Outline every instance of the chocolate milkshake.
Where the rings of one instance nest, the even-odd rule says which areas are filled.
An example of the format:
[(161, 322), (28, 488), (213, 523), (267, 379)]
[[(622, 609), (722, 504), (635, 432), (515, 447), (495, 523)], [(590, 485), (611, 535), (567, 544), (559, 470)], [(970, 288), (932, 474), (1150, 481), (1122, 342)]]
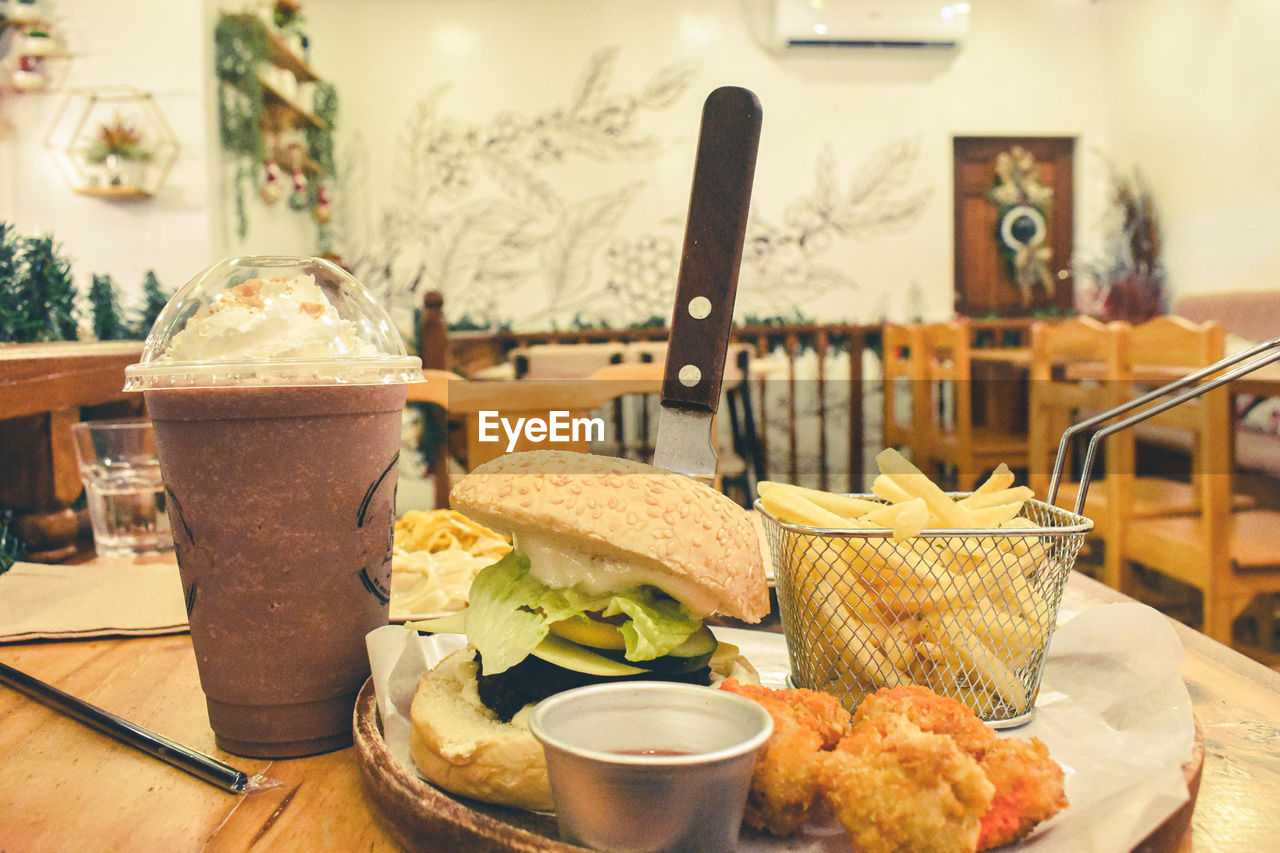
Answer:
[(181, 328), (150, 337), (141, 363), (129, 369), (130, 382), (142, 391), (153, 422), (201, 682), (218, 746), (237, 754), (262, 757), (302, 756), (350, 744), (353, 699), (370, 672), (363, 635), (387, 622), (398, 449), (406, 385), (419, 369), (397, 336), (370, 341), (369, 329), (391, 328), (384, 315), (342, 317), (340, 309), (369, 313), (373, 304), (348, 275), (322, 262), (307, 261), (302, 274), (262, 275), (277, 269), (265, 259), (240, 259), (229, 289), (206, 284), (196, 306), (179, 312)]

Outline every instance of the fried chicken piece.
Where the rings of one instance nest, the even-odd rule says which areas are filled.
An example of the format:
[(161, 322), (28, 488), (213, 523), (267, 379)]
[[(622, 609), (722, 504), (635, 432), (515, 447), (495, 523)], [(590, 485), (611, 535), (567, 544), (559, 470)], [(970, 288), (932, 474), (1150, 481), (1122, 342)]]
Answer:
[(757, 756), (744, 816), (746, 825), (778, 837), (792, 836), (807, 819), (819, 792), (819, 776), (826, 750), (834, 747), (848, 728), (849, 715), (833, 696), (804, 689), (779, 690), (743, 684), (730, 677), (721, 683), (721, 688), (749, 698), (764, 706), (774, 721), (774, 732)]
[(945, 735), (925, 731), (901, 715), (893, 714), (869, 720), (841, 741), (836, 750), (826, 754), (819, 782), (826, 802), (845, 829), (853, 848), (861, 853), (892, 853), (896, 851), (971, 852), (977, 847), (982, 817), (989, 809), (995, 789), (975, 760)]
[(816, 731), (822, 739), (823, 749), (832, 749), (848, 731), (851, 715), (840, 703), (836, 697), (828, 693), (802, 688), (777, 690), (758, 685), (744, 684), (733, 677), (723, 681), (720, 687), (751, 699), (763, 705), (772, 712), (776, 709), (792, 718), (797, 722)]
[(982, 818), (977, 849), (984, 850), (1014, 842), (1027, 836), (1037, 824), (1054, 816), (1069, 804), (1065, 794), (1063, 770), (1050, 756), (1047, 746), (1037, 738), (1025, 739), (997, 739), (982, 755), (980, 767), (996, 788), (989, 811)]
[(1067, 805), (1062, 768), (1049, 756), (1048, 748), (1038, 739), (1000, 738), (960, 702), (921, 687), (904, 686), (878, 691), (863, 701), (854, 714), (853, 723), (855, 729), (869, 721), (900, 713), (925, 731), (949, 736), (962, 749), (976, 760), (996, 789), (989, 812), (983, 817), (978, 849), (982, 850), (1010, 843), (1026, 836), (1039, 823), (1055, 815)]
[(972, 710), (957, 700), (937, 694), (925, 687), (905, 685), (893, 688), (882, 688), (862, 701), (853, 715), (853, 725), (855, 729), (865, 722), (887, 715), (902, 714), (924, 731), (949, 736), (967, 753), (980, 759), (984, 750), (999, 739), (996, 734), (977, 717)]

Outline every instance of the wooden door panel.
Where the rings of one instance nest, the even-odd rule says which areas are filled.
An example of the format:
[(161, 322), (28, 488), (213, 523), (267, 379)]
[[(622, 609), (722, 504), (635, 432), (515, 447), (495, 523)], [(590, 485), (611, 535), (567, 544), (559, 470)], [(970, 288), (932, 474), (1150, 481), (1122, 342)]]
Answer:
[[(972, 316), (992, 315), (1015, 316), (1050, 310), (1065, 314), (1071, 312), (1074, 300), (1070, 264), (1073, 248), (1073, 169), (1074, 139), (1067, 137), (954, 137), (953, 144), (955, 241), (955, 305), (957, 313)], [(1040, 284), (1024, 289), (1011, 276), (998, 238), (1001, 210), (987, 195), (997, 183), (996, 157), (1019, 146), (1034, 158), (1034, 177), (1053, 194), (1043, 212), (1045, 234), (1043, 243), (1050, 253), (1043, 261), (1048, 279), (1048, 293)]]

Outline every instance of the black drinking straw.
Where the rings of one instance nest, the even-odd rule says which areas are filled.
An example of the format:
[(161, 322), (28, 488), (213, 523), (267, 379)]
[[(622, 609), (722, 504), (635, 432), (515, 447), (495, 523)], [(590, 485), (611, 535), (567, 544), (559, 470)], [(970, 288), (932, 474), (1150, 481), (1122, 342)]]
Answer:
[(256, 776), (252, 781), (246, 774), (211, 757), (123, 719), (116, 715), (88, 703), (5, 664), (0, 663), (0, 681), (20, 692), (76, 719), (124, 743), (172, 765), (218, 787), (233, 793), (242, 793), (259, 783)]

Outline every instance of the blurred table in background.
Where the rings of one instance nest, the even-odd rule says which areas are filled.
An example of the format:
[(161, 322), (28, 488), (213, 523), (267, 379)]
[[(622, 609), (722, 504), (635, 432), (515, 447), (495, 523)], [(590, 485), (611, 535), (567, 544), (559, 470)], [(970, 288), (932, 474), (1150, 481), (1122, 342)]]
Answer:
[(84, 419), (139, 416), (143, 411), (141, 395), (123, 392), (125, 366), (137, 362), (142, 350), (142, 341), (119, 342), (12, 344), (0, 345), (0, 502), (18, 513), (17, 530), (31, 550), (26, 559), (37, 561), (63, 560), (75, 555), (79, 521), (69, 508), (82, 493), (70, 425)]

